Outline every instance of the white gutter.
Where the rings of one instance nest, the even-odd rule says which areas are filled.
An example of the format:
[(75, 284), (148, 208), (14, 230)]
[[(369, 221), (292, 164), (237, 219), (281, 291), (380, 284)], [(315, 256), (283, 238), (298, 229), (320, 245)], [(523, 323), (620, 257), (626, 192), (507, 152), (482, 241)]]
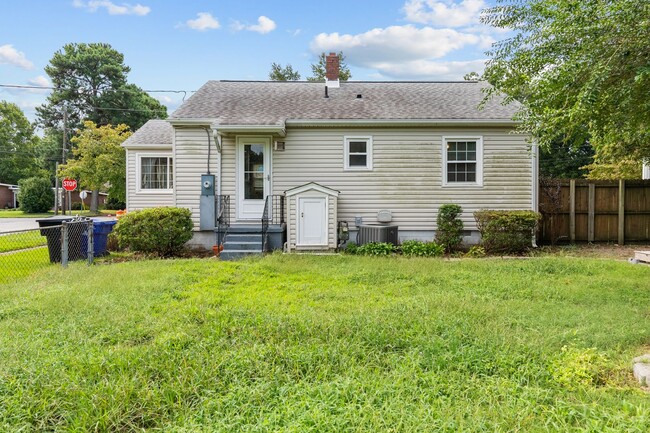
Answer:
[(176, 126), (209, 126), (215, 123), (216, 119), (212, 118), (186, 118), (182, 119), (166, 119), (171, 125)]
[(222, 134), (237, 133), (245, 133), (268, 134), (273, 134), (282, 137), (286, 137), (286, 129), (284, 125), (218, 125), (219, 132)]
[(455, 126), (459, 125), (470, 126), (474, 125), (487, 126), (516, 126), (520, 122), (506, 119), (286, 119), (286, 126), (301, 127), (343, 126), (419, 126), (423, 127), (428, 126)]

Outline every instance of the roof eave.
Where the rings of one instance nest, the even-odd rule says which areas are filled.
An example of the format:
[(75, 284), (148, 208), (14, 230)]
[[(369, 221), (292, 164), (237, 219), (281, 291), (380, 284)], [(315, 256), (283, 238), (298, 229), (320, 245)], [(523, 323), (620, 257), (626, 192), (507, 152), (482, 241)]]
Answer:
[(512, 127), (517, 126), (520, 122), (509, 119), (287, 119), (286, 126), (304, 128), (329, 126), (327, 127), (350, 126), (380, 126), (384, 127), (399, 126), (403, 127), (408, 126), (418, 127), (437, 126), (470, 126), (474, 125), (487, 126), (499, 126)]

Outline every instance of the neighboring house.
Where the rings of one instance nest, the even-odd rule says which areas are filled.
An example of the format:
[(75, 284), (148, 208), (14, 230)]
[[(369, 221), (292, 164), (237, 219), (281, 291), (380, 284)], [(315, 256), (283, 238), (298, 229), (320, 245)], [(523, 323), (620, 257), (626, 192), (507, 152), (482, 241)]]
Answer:
[(17, 208), (18, 204), (17, 199), (18, 186), (10, 184), (0, 183), (0, 208), (6, 209), (9, 208)]
[[(123, 143), (127, 153), (127, 210), (158, 206), (177, 206), (191, 209), (196, 230), (193, 243), (208, 247), (216, 243), (213, 228), (215, 212), (228, 212), (220, 218), (222, 232), (228, 227), (229, 235), (259, 228), (265, 204), (271, 229), (281, 232), (289, 249), (331, 249), (337, 246), (336, 232), (338, 221), (348, 222), (352, 241), (360, 225), (398, 225), (399, 238), (431, 240), (435, 234), (437, 213), (441, 204), (454, 203), (462, 206), (467, 241), (476, 242), (479, 238), (472, 212), (479, 209), (536, 209), (537, 159), (526, 136), (513, 133), (516, 105), (502, 105), (500, 100), (490, 100), (479, 110), (486, 84), (478, 82), (338, 82), (338, 64), (328, 61), (328, 78), (325, 83), (295, 82), (208, 81), (166, 121), (151, 120)], [(251, 246), (232, 243), (240, 250)]]

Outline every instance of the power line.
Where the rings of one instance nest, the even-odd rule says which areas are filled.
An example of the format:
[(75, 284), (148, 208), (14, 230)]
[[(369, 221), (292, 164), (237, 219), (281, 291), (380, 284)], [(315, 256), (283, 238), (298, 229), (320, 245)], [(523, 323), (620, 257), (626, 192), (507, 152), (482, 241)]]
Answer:
[[(83, 90), (87, 90), (85, 88), (81, 87), (77, 89), (56, 87), (54, 86), (25, 85), (11, 84), (0, 84), (0, 88), (9, 88), (27, 90), (57, 90), (61, 91), (63, 90), (74, 91), (79, 93), (83, 93)], [(197, 91), (195, 90), (188, 91), (186, 90), (160, 89), (149, 90), (143, 89), (142, 91), (149, 93), (170, 93), (183, 94), (182, 100), (184, 101), (188, 93), (193, 93)], [(122, 88), (113, 89), (113, 91), (137, 93), (137, 90), (128, 89)]]

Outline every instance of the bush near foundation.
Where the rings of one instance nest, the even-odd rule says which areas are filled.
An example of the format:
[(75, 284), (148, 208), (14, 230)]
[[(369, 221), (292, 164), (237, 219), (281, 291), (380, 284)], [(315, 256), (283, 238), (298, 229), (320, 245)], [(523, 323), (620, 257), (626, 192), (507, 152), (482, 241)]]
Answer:
[(458, 248), (462, 241), (463, 232), (464, 226), (462, 221), (459, 217), (462, 213), (462, 207), (455, 204), (445, 204), (440, 206), (437, 218), (437, 228), (435, 236), (436, 242), (444, 246), (446, 252), (453, 252)]
[(481, 235), (481, 244), (487, 253), (518, 253), (523, 252), (532, 246), (532, 239), (537, 225), (542, 216), (538, 213), (533, 211), (521, 210), (482, 210), (474, 212), (474, 216), (477, 223), (477, 227)]
[(163, 208), (153, 208), (130, 212), (121, 217), (115, 227), (114, 232), (120, 248), (125, 248), (133, 251), (165, 257), (176, 255), (182, 251), (185, 243), (191, 239), (193, 226), (190, 210), (182, 208), (165, 207)]

